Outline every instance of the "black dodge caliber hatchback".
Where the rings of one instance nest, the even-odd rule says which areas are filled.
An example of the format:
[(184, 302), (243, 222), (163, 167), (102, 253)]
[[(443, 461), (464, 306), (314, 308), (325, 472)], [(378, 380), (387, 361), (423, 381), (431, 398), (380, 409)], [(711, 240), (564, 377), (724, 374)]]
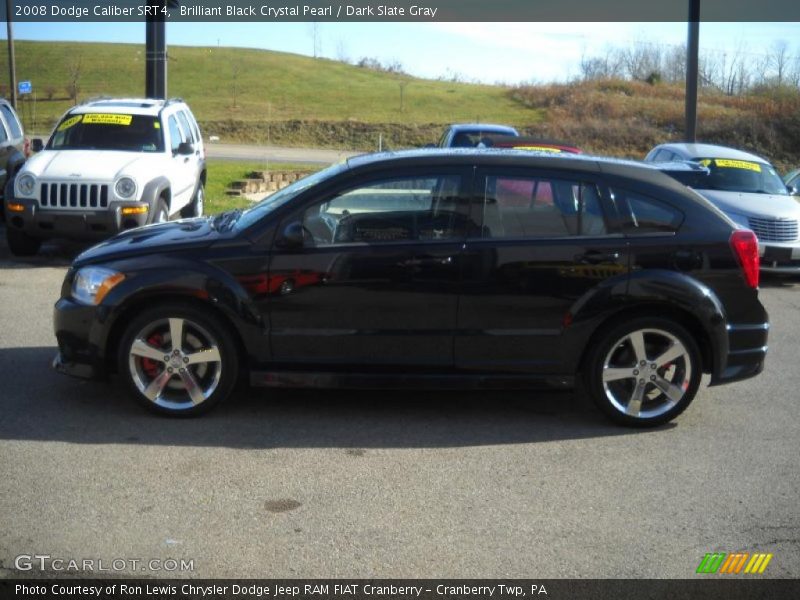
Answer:
[(55, 368), (82, 377), (101, 377), (115, 371), (128, 381), (136, 398), (148, 408), (171, 415), (193, 415), (207, 410), (228, 396), (242, 373), (256, 386), (477, 388), (533, 387), (537, 382), (566, 388), (580, 382), (607, 416), (624, 425), (652, 426), (672, 419), (688, 406), (707, 372), (712, 386), (754, 376), (764, 368), (769, 318), (758, 298), (759, 251), (754, 233), (739, 228), (701, 197), (654, 168), (631, 162), (489, 150), (429, 150), (357, 157), (303, 179), (245, 211), (148, 226), (125, 232), (80, 254), (68, 272), (54, 315), (59, 349)]

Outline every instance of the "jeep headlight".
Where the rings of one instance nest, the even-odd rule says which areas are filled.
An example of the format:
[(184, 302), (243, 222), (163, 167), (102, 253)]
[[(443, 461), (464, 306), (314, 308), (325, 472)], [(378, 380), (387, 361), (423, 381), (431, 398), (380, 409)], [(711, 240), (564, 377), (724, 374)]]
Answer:
[(136, 183), (131, 177), (122, 177), (115, 183), (115, 190), (116, 194), (119, 198), (128, 199), (135, 196), (136, 192)]
[(17, 196), (29, 196), (33, 194), (35, 187), (35, 179), (32, 175), (25, 173), (16, 178), (16, 188), (15, 192)]
[(105, 268), (99, 267), (86, 267), (79, 270), (76, 274), (72, 284), (71, 294), (74, 299), (82, 304), (91, 305), (95, 305), (100, 304), (105, 296), (119, 283), (125, 279), (125, 275), (121, 273)]

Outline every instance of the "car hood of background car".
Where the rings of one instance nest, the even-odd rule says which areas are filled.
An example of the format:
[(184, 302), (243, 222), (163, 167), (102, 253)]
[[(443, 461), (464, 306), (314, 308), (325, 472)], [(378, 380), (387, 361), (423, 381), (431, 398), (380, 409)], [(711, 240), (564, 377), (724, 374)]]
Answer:
[(125, 231), (84, 251), (73, 261), (76, 266), (113, 260), (141, 255), (152, 254), (205, 247), (224, 237), (231, 237), (231, 231), (219, 232), (213, 225), (213, 217), (199, 217), (170, 222), (150, 225)]
[[(28, 160), (25, 165), (25, 171), (37, 177), (41, 177), (50, 180), (84, 180), (88, 182), (99, 181), (112, 181), (123, 171), (129, 176), (135, 162), (136, 170), (163, 164), (163, 153), (150, 153), (115, 151), (81, 150), (45, 150)], [(158, 170), (164, 169), (162, 165)]]
[(696, 191), (713, 203), (724, 212), (736, 213), (748, 217), (762, 217), (792, 219), (800, 219), (800, 205), (792, 196), (711, 190), (696, 189)]

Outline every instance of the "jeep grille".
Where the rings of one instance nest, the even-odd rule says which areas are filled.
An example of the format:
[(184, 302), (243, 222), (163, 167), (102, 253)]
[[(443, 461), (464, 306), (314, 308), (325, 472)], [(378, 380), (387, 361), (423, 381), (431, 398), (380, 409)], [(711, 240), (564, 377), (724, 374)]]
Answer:
[(758, 239), (762, 241), (783, 242), (790, 242), (798, 239), (798, 224), (797, 220), (787, 219), (763, 218), (750, 217), (748, 220), (750, 227), (756, 235)]
[(108, 185), (104, 184), (62, 183), (41, 183), (39, 203), (42, 208), (57, 208), (74, 209), (97, 208), (108, 208)]

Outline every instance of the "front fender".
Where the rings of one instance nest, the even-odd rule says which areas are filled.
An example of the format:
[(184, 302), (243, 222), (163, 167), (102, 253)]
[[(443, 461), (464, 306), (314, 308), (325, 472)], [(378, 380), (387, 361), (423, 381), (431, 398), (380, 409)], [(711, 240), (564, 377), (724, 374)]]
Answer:
[(136, 313), (170, 299), (189, 302), (205, 307), (232, 327), (245, 349), (251, 349), (251, 354), (247, 357), (255, 364), (269, 361), (268, 327), (246, 291), (230, 274), (205, 263), (198, 263), (176, 257), (160, 256), (158, 262), (160, 267), (154, 270), (142, 269), (134, 270), (123, 261), (110, 266), (128, 274), (125, 280), (112, 289), (97, 309), (96, 324), (90, 335), (92, 345), (102, 350), (103, 358), (114, 358), (115, 348), (125, 328)]

